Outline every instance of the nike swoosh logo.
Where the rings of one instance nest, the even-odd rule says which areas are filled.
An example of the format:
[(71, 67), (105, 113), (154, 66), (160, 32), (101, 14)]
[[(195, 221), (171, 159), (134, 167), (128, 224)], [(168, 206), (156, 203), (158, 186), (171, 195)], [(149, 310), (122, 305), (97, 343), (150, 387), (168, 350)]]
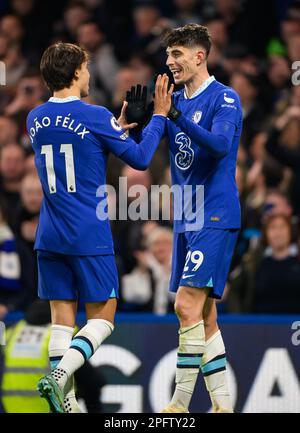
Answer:
[(185, 279), (189, 277), (193, 277), (195, 275), (182, 275), (182, 279)]

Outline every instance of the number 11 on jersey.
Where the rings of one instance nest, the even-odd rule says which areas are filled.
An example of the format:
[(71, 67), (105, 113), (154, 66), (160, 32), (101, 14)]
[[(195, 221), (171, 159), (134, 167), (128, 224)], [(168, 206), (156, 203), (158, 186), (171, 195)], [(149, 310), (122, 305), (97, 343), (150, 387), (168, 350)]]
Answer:
[[(61, 144), (60, 149), (60, 153), (65, 153), (65, 164), (66, 172), (67, 190), (70, 194), (76, 192), (76, 188), (75, 173), (74, 165), (73, 148), (72, 144)], [(54, 166), (53, 147), (50, 143), (49, 145), (43, 145), (41, 148), (41, 154), (45, 154), (46, 169), (47, 173), (47, 177), (50, 194), (56, 193), (56, 178)]]

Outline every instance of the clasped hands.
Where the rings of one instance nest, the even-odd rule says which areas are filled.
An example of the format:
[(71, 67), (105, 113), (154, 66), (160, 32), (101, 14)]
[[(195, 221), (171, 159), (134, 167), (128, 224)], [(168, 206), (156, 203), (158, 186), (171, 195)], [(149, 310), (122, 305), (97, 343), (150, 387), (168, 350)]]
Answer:
[(131, 90), (127, 91), (126, 99), (123, 103), (121, 113), (118, 122), (123, 129), (127, 130), (135, 128), (140, 131), (148, 122), (153, 114), (160, 115), (171, 118), (173, 121), (172, 114), (175, 111), (178, 117), (181, 113), (174, 105), (172, 98), (172, 94), (174, 89), (174, 84), (169, 85), (169, 77), (165, 74), (161, 75), (159, 74), (155, 80), (155, 92), (153, 96), (153, 101), (149, 102), (149, 90), (147, 86), (141, 86), (140, 84), (131, 87)]

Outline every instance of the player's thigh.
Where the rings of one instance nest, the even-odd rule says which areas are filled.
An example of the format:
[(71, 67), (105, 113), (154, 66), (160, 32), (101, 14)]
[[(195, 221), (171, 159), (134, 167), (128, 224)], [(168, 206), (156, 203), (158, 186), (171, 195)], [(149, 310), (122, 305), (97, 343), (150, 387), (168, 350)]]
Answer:
[(174, 232), (173, 235), (172, 259), (172, 266), (170, 280), (169, 288), (171, 292), (177, 292), (180, 285), (180, 281), (183, 271), (185, 265), (187, 250), (187, 246), (185, 237), (185, 233), (178, 233)]
[(86, 312), (88, 320), (93, 319), (101, 319), (113, 322), (116, 310), (119, 289), (118, 280), (118, 274), (114, 255), (101, 255), (97, 256), (73, 257), (71, 262), (76, 278), (76, 285), (81, 301), (85, 303)]
[(218, 229), (206, 228), (196, 232), (191, 232), (187, 234), (188, 238), (188, 249), (186, 265), (180, 281), (180, 285), (202, 288), (203, 287), (209, 287), (210, 291), (209, 296), (214, 298), (221, 299), (223, 293), (228, 272), (228, 266), (231, 260), (234, 243), (236, 236), (236, 231)]
[(46, 251), (38, 251), (37, 255), (38, 271), (38, 294), (41, 299), (52, 301), (62, 300), (69, 301), (76, 301), (77, 295), (74, 286), (74, 276), (72, 270), (69, 265), (67, 260), (67, 256)]
[(112, 298), (118, 298), (119, 294), (118, 272), (117, 269), (114, 255), (99, 255), (97, 256), (75, 256), (69, 259), (70, 265), (72, 267), (75, 278), (75, 285), (82, 303), (104, 303)]
[(216, 234), (217, 230), (202, 229), (202, 230), (195, 232), (186, 232), (187, 244), (187, 250), (185, 264), (180, 281), (180, 286), (184, 286), (198, 288), (200, 289), (210, 287), (211, 289), (213, 276), (216, 268), (216, 260), (219, 248), (218, 241)]
[(220, 244), (220, 248), (219, 255), (217, 261), (217, 270), (216, 274), (215, 281), (214, 293), (215, 297), (220, 299), (222, 298), (229, 272), (233, 254), (235, 248), (239, 230), (225, 230), (222, 243)]

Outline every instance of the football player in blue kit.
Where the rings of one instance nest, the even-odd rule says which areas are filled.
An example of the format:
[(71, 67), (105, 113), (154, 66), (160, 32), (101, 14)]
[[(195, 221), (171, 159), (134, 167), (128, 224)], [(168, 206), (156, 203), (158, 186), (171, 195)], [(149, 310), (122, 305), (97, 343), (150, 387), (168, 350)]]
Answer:
[(167, 65), (173, 75), (175, 84), (185, 86), (182, 90), (174, 93), (172, 106), (168, 116), (167, 126), (172, 184), (181, 185), (204, 185), (204, 201), (197, 199), (195, 188), (192, 193), (192, 201), (203, 213), (202, 217), (191, 223), (189, 213), (183, 210), (182, 218), (174, 221), (173, 257), (170, 290), (176, 293), (175, 310), (180, 322), (176, 377), (176, 386), (171, 402), (162, 412), (187, 412), (194, 389), (199, 370), (201, 369), (212, 402), (213, 412), (233, 412), (227, 380), (225, 347), (217, 322), (216, 299), (221, 299), (225, 286), (234, 249), (240, 226), (240, 205), (235, 179), (237, 153), (242, 127), (242, 111), (239, 97), (233, 89), (222, 84), (207, 72), (207, 63), (211, 42), (207, 27), (195, 24), (191, 24), (170, 31), (165, 38), (165, 45), (167, 49)]
[[(206, 27), (195, 24), (190, 24), (170, 31), (165, 37), (164, 42), (167, 54), (167, 64), (172, 74), (176, 85), (182, 85), (183, 89), (173, 94), (165, 132), (168, 137), (172, 187), (179, 187), (182, 192), (181, 197), (174, 193), (174, 231), (172, 265), (170, 284), (170, 290), (176, 293), (175, 310), (180, 322), (175, 391), (170, 403), (161, 412), (188, 412), (189, 406), (199, 371), (201, 369), (212, 402), (213, 412), (233, 412), (227, 381), (225, 347), (217, 321), (216, 299), (222, 298), (240, 225), (240, 205), (235, 179), (237, 153), (242, 127), (242, 111), (239, 97), (233, 89), (218, 82), (207, 70), (207, 59), (211, 45), (211, 39)], [(146, 126), (142, 135), (148, 130)]]
[[(50, 301), (52, 320), (49, 354), (52, 372), (39, 381), (38, 389), (42, 397), (46, 398), (52, 412), (81, 412), (74, 394), (73, 374), (86, 360), (90, 358), (100, 345), (113, 332), (118, 293), (118, 283), (112, 237), (108, 218), (99, 220), (97, 212), (98, 201), (97, 190), (105, 185), (107, 159), (110, 151), (136, 169), (145, 170), (148, 166), (164, 132), (167, 114), (170, 110), (172, 89), (168, 90), (168, 76), (162, 75), (157, 81), (153, 115), (147, 133), (138, 145), (126, 132), (137, 124), (120, 124), (108, 110), (103, 107), (87, 104), (80, 99), (88, 95), (89, 83), (88, 54), (75, 44), (57, 43), (48, 48), (43, 54), (40, 67), (42, 76), (53, 95), (47, 102), (31, 111), (27, 119), (27, 128), (35, 155), (35, 163), (44, 193), (35, 245), (38, 254), (39, 296)], [(87, 324), (73, 338), (78, 298), (86, 305)], [(127, 107), (124, 102), (122, 112)]]

